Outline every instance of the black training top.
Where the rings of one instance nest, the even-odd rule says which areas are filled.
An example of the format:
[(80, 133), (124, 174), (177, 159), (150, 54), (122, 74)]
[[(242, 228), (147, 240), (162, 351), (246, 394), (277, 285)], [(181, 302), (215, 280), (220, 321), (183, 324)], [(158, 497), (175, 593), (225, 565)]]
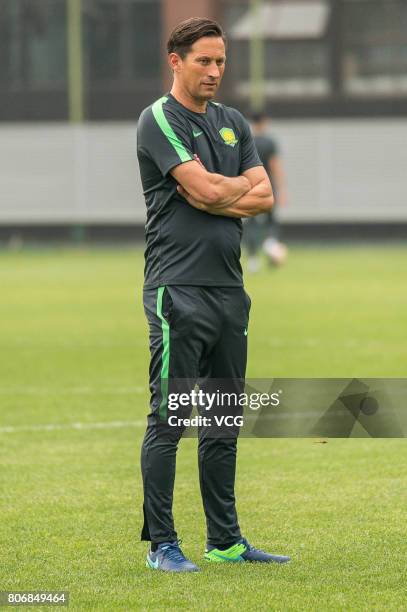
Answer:
[(255, 148), (249, 125), (239, 111), (221, 104), (208, 101), (206, 113), (193, 112), (178, 102), (171, 94), (167, 94), (143, 111), (139, 119), (137, 131), (137, 150), (143, 188), (147, 209), (145, 265), (145, 288), (151, 288), (166, 285), (242, 286), (242, 271), (240, 263), (240, 242), (242, 231), (241, 219), (213, 215), (194, 208), (176, 191), (177, 183), (169, 172), (173, 167), (191, 160), (196, 153), (208, 171), (235, 178), (251, 167), (262, 165)]

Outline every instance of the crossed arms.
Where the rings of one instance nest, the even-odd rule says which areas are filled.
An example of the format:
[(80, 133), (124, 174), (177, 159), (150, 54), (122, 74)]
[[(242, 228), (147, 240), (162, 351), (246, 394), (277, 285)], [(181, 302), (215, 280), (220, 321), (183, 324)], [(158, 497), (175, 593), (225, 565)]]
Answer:
[(272, 188), (267, 174), (263, 166), (251, 168), (238, 177), (226, 177), (222, 175), (208, 172), (203, 166), (199, 159), (195, 155), (195, 160), (178, 165), (171, 170), (172, 175), (178, 183), (178, 191), (193, 207), (211, 214), (238, 218), (254, 216), (270, 210), (274, 202)]

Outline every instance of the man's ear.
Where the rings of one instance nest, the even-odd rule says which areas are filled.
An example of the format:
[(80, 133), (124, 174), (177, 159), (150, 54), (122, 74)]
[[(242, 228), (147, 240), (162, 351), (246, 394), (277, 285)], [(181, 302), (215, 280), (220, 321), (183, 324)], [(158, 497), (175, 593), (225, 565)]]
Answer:
[(168, 62), (171, 69), (176, 72), (180, 72), (179, 71), (181, 67), (182, 60), (178, 54), (176, 53), (170, 53), (168, 56)]

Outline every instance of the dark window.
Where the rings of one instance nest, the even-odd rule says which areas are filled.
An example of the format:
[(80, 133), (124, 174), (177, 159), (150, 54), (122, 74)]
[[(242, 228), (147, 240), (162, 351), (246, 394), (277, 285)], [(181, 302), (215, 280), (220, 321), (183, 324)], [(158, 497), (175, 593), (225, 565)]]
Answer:
[(119, 80), (134, 81), (144, 79), (161, 79), (161, 60), (163, 53), (161, 42), (161, 33), (160, 20), (161, 7), (159, 2), (152, 0), (86, 0), (84, 5), (85, 21), (85, 43), (87, 59), (87, 72), (90, 82)]
[[(336, 116), (405, 116), (407, 112), (407, 0), (266, 0), (255, 3), (250, 0), (221, 0), (221, 19), (226, 29), (229, 41), (227, 68), (221, 93), (225, 102), (249, 111), (252, 106), (260, 105), (277, 117)], [(252, 56), (261, 57), (256, 67), (250, 65)], [(257, 21), (253, 14), (253, 9), (257, 5), (259, 11)]]
[(153, 79), (161, 81), (162, 70), (162, 63), (165, 52), (161, 31), (160, 7), (157, 2), (152, 2), (149, 0), (133, 4), (131, 17), (132, 29), (132, 74), (137, 79)]
[(49, 119), (67, 119), (67, 77), (66, 0), (0, 0), (0, 120)]
[(123, 3), (106, 0), (87, 0), (84, 4), (84, 39), (87, 63), (85, 73), (90, 82), (116, 79), (120, 78), (120, 47), (122, 35), (121, 10), (123, 7)]
[(330, 15), (330, 4), (325, 0), (302, 0), (302, 2), (280, 1), (258, 3), (258, 14), (254, 13), (250, 2), (242, 2), (237, 5), (225, 0), (223, 6), (223, 15), (229, 41), (228, 52), (228, 67), (232, 73), (232, 85), (237, 96), (248, 97), (253, 83), (250, 79), (250, 68), (251, 42), (260, 31), (262, 40), (261, 45), (263, 56), (263, 89), (265, 98), (309, 96), (323, 96), (330, 92), (329, 73), (329, 55), (327, 51), (327, 31)]
[(84, 65), (86, 100), (86, 116), (91, 119), (128, 118), (136, 118), (142, 108), (160, 95), (162, 77), (161, 64), (164, 51), (161, 38), (161, 0), (84, 0)]
[(1, 64), (0, 81), (3, 87), (28, 90), (63, 86), (66, 81), (67, 72), (66, 67), (66, 17), (65, 0), (0, 0), (0, 60)]
[[(87, 119), (117, 119), (136, 118), (141, 109), (161, 94), (162, 80), (162, 62), (164, 55), (161, 27), (161, 0), (82, 0), (83, 68), (84, 114)], [(49, 119), (68, 119), (68, 23), (67, 0), (0, 0), (0, 120)]]
[(361, 95), (372, 94), (388, 96), (397, 95), (407, 95), (407, 2), (403, 0), (346, 0), (344, 4), (343, 26), (344, 40), (343, 70), (344, 86), (346, 93), (353, 95)]

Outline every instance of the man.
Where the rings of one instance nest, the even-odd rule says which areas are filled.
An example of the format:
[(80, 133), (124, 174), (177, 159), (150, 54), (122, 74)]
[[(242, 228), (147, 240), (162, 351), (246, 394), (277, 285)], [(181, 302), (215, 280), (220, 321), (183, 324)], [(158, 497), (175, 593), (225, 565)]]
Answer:
[[(150, 568), (179, 572), (198, 571), (198, 567), (186, 558), (180, 549), (173, 521), (172, 508), (176, 451), (183, 429), (169, 427), (168, 410), (169, 384), (175, 380), (223, 379), (227, 380), (244, 379), (247, 353), (247, 334), (250, 300), (243, 288), (240, 258), (241, 219), (270, 210), (273, 203), (271, 184), (255, 150), (248, 124), (239, 112), (211, 101), (219, 87), (225, 67), (225, 38), (221, 27), (211, 20), (194, 18), (183, 22), (174, 29), (168, 42), (168, 61), (175, 77), (171, 91), (142, 112), (138, 125), (138, 156), (147, 210), (145, 263), (144, 306), (150, 329), (150, 371), (151, 409), (141, 455), (144, 496), (144, 524), (140, 538), (152, 542), (146, 564)], [(289, 558), (270, 555), (251, 547), (241, 535), (236, 514), (234, 490), (237, 434), (222, 437), (210, 435), (201, 427), (198, 447), (200, 484), (207, 525), (208, 538), (205, 559), (217, 562), (249, 561), (284, 562)]]
[(275, 204), (272, 209), (265, 214), (250, 218), (244, 223), (244, 237), (249, 256), (248, 263), (248, 271), (253, 272), (258, 271), (260, 265), (257, 255), (260, 246), (263, 242), (263, 248), (271, 263), (278, 265), (284, 263), (287, 253), (286, 246), (279, 239), (279, 227), (277, 217), (277, 208), (287, 206), (287, 189), (285, 172), (277, 144), (268, 134), (269, 121), (267, 116), (261, 113), (255, 113), (252, 117), (252, 129), (255, 145), (260, 158), (268, 174), (274, 190)]

